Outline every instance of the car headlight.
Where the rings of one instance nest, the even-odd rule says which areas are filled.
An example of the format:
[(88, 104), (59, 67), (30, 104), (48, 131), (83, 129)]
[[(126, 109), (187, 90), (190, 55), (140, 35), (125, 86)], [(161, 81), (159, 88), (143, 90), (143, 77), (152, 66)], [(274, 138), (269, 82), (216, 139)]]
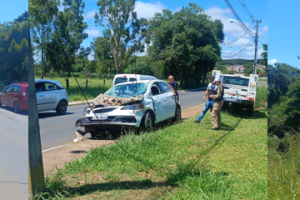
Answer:
[(121, 110), (137, 110), (138, 106), (139, 105), (132, 105), (128, 106), (124, 106)]
[(88, 111), (87, 113), (87, 108), (85, 107), (83, 111), (83, 114), (84, 116), (87, 115)]

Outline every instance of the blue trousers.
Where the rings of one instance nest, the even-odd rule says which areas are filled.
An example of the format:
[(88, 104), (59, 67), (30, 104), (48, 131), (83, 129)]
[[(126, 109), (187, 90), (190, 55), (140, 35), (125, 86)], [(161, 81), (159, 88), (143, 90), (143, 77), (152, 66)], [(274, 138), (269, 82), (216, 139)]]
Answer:
[(203, 110), (199, 116), (197, 120), (198, 121), (200, 122), (203, 118), (208, 110), (212, 108), (213, 108), (214, 104), (214, 101), (212, 100), (208, 100)]

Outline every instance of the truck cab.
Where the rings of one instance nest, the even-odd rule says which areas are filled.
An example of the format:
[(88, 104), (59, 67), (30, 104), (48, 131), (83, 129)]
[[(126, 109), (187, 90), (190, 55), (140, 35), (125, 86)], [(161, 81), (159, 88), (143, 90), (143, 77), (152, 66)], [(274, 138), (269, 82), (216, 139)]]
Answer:
[(224, 107), (229, 106), (237, 106), (247, 108), (248, 115), (252, 116), (253, 114), (256, 95), (257, 89), (258, 75), (252, 74), (248, 77), (249, 76), (239, 75), (223, 74), (218, 70), (213, 70), (212, 75), (216, 76), (214, 77), (219, 77), (224, 89)]

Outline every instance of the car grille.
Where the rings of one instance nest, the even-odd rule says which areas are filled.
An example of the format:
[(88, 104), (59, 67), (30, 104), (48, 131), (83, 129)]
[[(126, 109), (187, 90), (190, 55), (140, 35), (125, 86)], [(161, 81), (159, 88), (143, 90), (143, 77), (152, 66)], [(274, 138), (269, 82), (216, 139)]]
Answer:
[(110, 112), (118, 108), (104, 108), (102, 109), (93, 110), (94, 113), (103, 113)]
[[(108, 119), (104, 120), (99, 120), (102, 122), (111, 122), (114, 118), (115, 120), (116, 116), (108, 116)], [(98, 121), (96, 120), (92, 120), (92, 117), (88, 117), (86, 118), (90, 121)]]

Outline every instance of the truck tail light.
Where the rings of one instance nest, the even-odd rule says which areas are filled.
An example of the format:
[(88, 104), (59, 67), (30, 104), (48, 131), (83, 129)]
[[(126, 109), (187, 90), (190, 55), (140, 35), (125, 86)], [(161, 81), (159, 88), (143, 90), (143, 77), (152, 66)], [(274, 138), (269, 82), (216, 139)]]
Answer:
[(232, 96), (237, 96), (234, 94), (232, 94)]
[(248, 96), (244, 96), (242, 97), (246, 97)]
[(249, 100), (251, 101), (255, 101), (253, 100), (255, 99), (250, 97)]

